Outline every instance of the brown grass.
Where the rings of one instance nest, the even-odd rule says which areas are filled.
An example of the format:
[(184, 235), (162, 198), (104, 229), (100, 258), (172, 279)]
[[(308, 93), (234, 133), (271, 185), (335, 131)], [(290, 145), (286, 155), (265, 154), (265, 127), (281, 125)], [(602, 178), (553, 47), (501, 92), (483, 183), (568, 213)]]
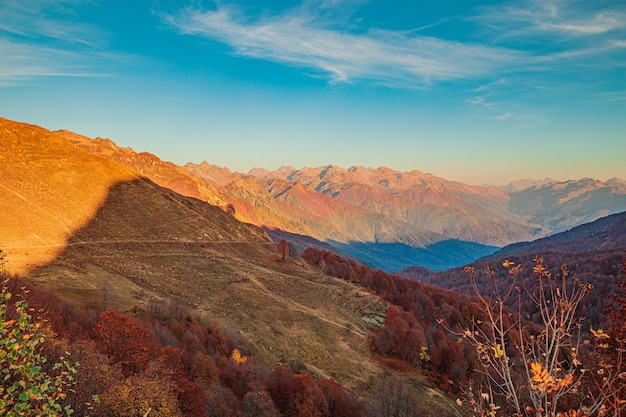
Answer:
[[(363, 322), (362, 317), (384, 317), (388, 306), (384, 301), (351, 283), (325, 276), (302, 261), (280, 262), (274, 245), (260, 228), (240, 222), (234, 217), (200, 200), (175, 193), (110, 160), (91, 155), (45, 129), (0, 119), (0, 139), (4, 143), (0, 155), (0, 188), (4, 195), (0, 202), (0, 246), (8, 253), (8, 271), (20, 274), (36, 285), (53, 291), (61, 297), (88, 308), (98, 310), (104, 307), (105, 293), (107, 306), (124, 311), (136, 306), (147, 311), (152, 300), (181, 299), (203, 320), (217, 318), (228, 331), (238, 332), (255, 345), (260, 359), (270, 368), (282, 364), (323, 377), (330, 377), (364, 395), (388, 372), (370, 351), (370, 334), (377, 326)], [(427, 395), (425, 382), (420, 389)]]

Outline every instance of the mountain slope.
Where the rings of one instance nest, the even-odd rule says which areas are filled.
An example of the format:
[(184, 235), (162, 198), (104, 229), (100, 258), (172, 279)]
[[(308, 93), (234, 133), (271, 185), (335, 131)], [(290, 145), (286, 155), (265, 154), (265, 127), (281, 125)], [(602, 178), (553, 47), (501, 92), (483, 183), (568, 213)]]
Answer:
[(513, 255), (518, 256), (529, 254), (539, 254), (549, 252), (576, 253), (580, 252), (614, 250), (626, 249), (626, 211), (605, 217), (573, 228), (569, 230), (530, 242), (522, 242), (506, 246), (495, 253), (480, 260), (487, 262), (501, 259), (505, 256)]
[(350, 387), (365, 391), (369, 380), (380, 375), (382, 368), (372, 357), (369, 347), (370, 325), (362, 320), (363, 315), (384, 316), (386, 303), (367, 292), (342, 281), (323, 276), (315, 269), (302, 262), (280, 262), (273, 244), (261, 228), (241, 222), (226, 212), (199, 199), (183, 196), (161, 186), (116, 162), (87, 153), (58, 135), (36, 126), (0, 120), (0, 137), (3, 141), (0, 170), (6, 197), (0, 200), (3, 215), (11, 221), (0, 222), (0, 240), (9, 260), (7, 267), (12, 272), (18, 272), (38, 287), (53, 291), (63, 298), (89, 308), (99, 309), (104, 305), (122, 310), (148, 310), (154, 302), (173, 300), (187, 305), (204, 320), (219, 319), (228, 331), (239, 332), (256, 346), (260, 358), (271, 368), (283, 363), (321, 376), (332, 377)]
[(257, 171), (257, 175), (273, 178), (280, 177), (286, 180), (306, 185), (333, 198), (387, 217), (393, 220), (407, 224), (417, 229), (442, 234), (439, 240), (454, 239), (494, 246), (499, 246), (522, 239), (527, 239), (537, 234), (537, 230), (519, 223), (504, 212), (509, 196), (503, 191), (492, 188), (471, 186), (456, 182), (449, 181), (417, 171), (399, 172), (386, 168), (371, 169), (359, 167), (345, 169), (333, 166), (318, 168), (306, 168), (298, 171), (287, 167), (269, 174)]
[[(291, 233), (308, 235), (331, 244), (340, 250), (390, 271), (418, 263), (433, 269), (439, 270), (462, 264), (494, 251), (496, 247), (486, 245), (485, 241), (509, 242), (505, 236), (527, 237), (535, 233), (532, 228), (520, 225), (509, 219), (497, 215), (480, 205), (494, 200), (499, 208), (505, 206), (506, 196), (502, 191), (472, 187), (450, 182), (416, 172), (406, 173), (406, 181), (401, 174), (388, 169), (370, 170), (359, 168), (347, 170), (333, 166), (317, 169), (296, 170), (288, 166), (274, 172), (260, 169), (251, 170), (250, 175), (225, 174), (224, 170), (204, 162), (198, 165), (188, 164), (184, 167), (208, 180), (225, 184), (238, 214), (257, 224)], [(422, 176), (447, 185), (438, 185), (443, 191), (434, 192), (430, 185), (416, 192), (418, 178), (423, 182)], [(468, 242), (455, 236), (472, 236), (480, 243)], [(480, 221), (476, 220), (472, 212), (479, 213)], [(455, 195), (447, 191), (445, 186), (455, 190)], [(260, 207), (272, 208), (264, 212)], [(440, 242), (454, 242), (451, 246)], [(380, 179), (381, 174), (390, 177)], [(369, 183), (380, 183), (370, 187)]]
[(186, 170), (172, 163), (163, 161), (154, 155), (146, 152), (138, 153), (131, 148), (121, 148), (109, 139), (98, 138), (93, 139), (65, 130), (53, 132), (66, 139), (73, 144), (90, 153), (99, 156), (115, 161), (150, 179), (160, 185), (183, 195), (201, 199), (213, 205), (225, 207), (226, 203), (220, 190), (211, 183), (201, 180), (196, 176), (192, 175)]
[[(581, 315), (588, 319), (590, 325), (597, 328), (602, 325), (603, 309), (607, 301), (606, 294), (616, 293), (620, 264), (626, 257), (626, 212), (609, 216), (533, 242), (518, 243), (506, 247), (495, 253), (470, 264), (478, 273), (477, 286), (485, 295), (494, 291), (491, 280), (483, 273), (488, 266), (496, 271), (498, 284), (502, 288), (513, 280), (502, 267), (505, 260), (521, 265), (522, 269), (515, 277), (515, 286), (521, 290), (522, 310), (527, 319), (534, 319), (535, 310), (525, 310), (533, 305), (527, 297), (537, 290), (538, 282), (534, 269), (536, 265), (536, 257), (541, 257), (547, 270), (556, 277), (563, 273), (560, 267), (565, 266), (570, 274), (576, 273), (582, 283), (589, 283), (594, 288), (586, 297), (581, 307)], [(421, 282), (460, 292), (467, 295), (474, 295), (474, 289), (468, 273), (462, 268), (457, 268), (435, 273), (418, 268), (408, 268), (396, 274), (405, 277), (415, 279)], [(517, 295), (509, 300), (513, 304), (517, 302)]]
[(417, 171), (399, 172), (386, 168), (371, 169), (359, 167), (345, 169), (334, 166), (298, 169), (286, 166), (274, 172), (256, 168), (248, 175), (237, 173), (204, 162), (180, 167), (147, 153), (137, 153), (129, 148), (121, 148), (108, 139), (91, 139), (66, 131), (57, 131), (58, 135), (92, 154), (116, 161), (149, 178), (155, 183), (187, 196), (197, 198), (218, 206), (232, 214), (239, 220), (287, 233), (310, 236), (375, 265), (389, 272), (418, 264), (438, 271), (461, 265), (493, 252), (499, 246), (522, 240), (529, 240), (626, 208), (626, 185), (618, 180), (604, 183), (583, 184), (587, 180), (571, 181), (566, 184), (537, 185), (521, 192), (510, 194), (496, 188), (472, 186), (443, 179)]
[(590, 222), (599, 218), (626, 210), (626, 183), (616, 180), (603, 182), (587, 178), (574, 181), (556, 182), (536, 186), (511, 194), (509, 205), (510, 212), (527, 217), (529, 222), (543, 225), (553, 231), (562, 231), (577, 225)]
[[(298, 170), (292, 167), (283, 167), (276, 171), (253, 169), (248, 176), (206, 163), (177, 166), (147, 153), (137, 153), (129, 148), (120, 148), (108, 139), (91, 139), (65, 131), (58, 131), (60, 135), (93, 154), (114, 160), (148, 177), (156, 183), (190, 197), (199, 198), (230, 212), (239, 220), (287, 233), (306, 235), (333, 245), (339, 250), (391, 271), (418, 264), (438, 271), (461, 265), (493, 252), (499, 246), (544, 235), (550, 231), (560, 231), (567, 222), (562, 220), (571, 211), (563, 205), (564, 213), (554, 212), (550, 199), (555, 192), (534, 193), (530, 204), (521, 204), (526, 199), (519, 193), (510, 194), (495, 188), (471, 186), (438, 178), (418, 171), (398, 172), (387, 168), (369, 169), (358, 167), (347, 169), (331, 166)], [(593, 206), (582, 200), (587, 219), (594, 219), (609, 211), (601, 204), (611, 196), (597, 198), (598, 204)], [(614, 206), (619, 207), (624, 196), (618, 191)], [(562, 222), (551, 222), (551, 216), (561, 216)], [(616, 181), (611, 190), (620, 185)], [(553, 214), (540, 213), (542, 209)]]
[(18, 123), (0, 118), (0, 138), (2, 145), (0, 152), (0, 187), (2, 194), (0, 210), (5, 219), (0, 223), (0, 241), (11, 258), (9, 269), (15, 273), (25, 273), (31, 266), (51, 259), (75, 230), (89, 221), (105, 198), (109, 188), (120, 182), (140, 179), (138, 174), (109, 160), (97, 157), (79, 149), (58, 136), (37, 126)]

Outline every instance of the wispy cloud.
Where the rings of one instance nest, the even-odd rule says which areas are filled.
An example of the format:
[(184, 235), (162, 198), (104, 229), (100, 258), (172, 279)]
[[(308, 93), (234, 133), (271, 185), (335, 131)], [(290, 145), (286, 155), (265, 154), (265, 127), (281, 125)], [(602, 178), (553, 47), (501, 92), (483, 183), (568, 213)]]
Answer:
[[(503, 121), (510, 119), (516, 114), (509, 111), (504, 111), (501, 109), (505, 106), (503, 104), (495, 101), (488, 100), (489, 94), (475, 96), (465, 101), (473, 106), (478, 106), (486, 109), (492, 114), (497, 114), (492, 118)], [(495, 85), (501, 85), (505, 83), (500, 79), (499, 82), (495, 82), (488, 86), (483, 86), (473, 91), (483, 91), (488, 88)]]
[(472, 90), (474, 92), (481, 92), (490, 89), (494, 87), (505, 85), (508, 83), (505, 79), (499, 79), (495, 81), (490, 83), (479, 86)]
[(279, 15), (258, 17), (254, 20), (247, 19), (235, 8), (220, 5), (215, 11), (188, 9), (177, 14), (163, 15), (163, 20), (183, 34), (199, 36), (219, 41), (231, 46), (237, 55), (269, 60), (328, 75), (332, 83), (347, 82), (359, 79), (373, 80), (381, 84), (417, 88), (439, 80), (468, 79), (488, 75), (519, 62), (523, 55), (511, 49), (452, 41), (387, 30), (371, 29), (363, 33), (352, 33), (346, 30), (340, 30), (312, 14), (312, 2), (308, 2), (305, 14), (302, 8), (296, 8)]
[(493, 104), (486, 101), (486, 98), (483, 96), (477, 96), (467, 100), (468, 103), (473, 105), (477, 105), (489, 108), (489, 107), (493, 107)]
[(601, 8), (604, 3), (598, 2), (584, 2), (568, 0), (555, 0), (549, 1), (537, 0), (523, 2), (521, 6), (487, 7), (483, 8), (480, 14), (472, 19), (483, 24), (500, 29), (502, 34), (511, 36), (534, 35), (541, 33), (567, 37), (575, 36), (580, 37), (603, 34), (626, 29), (626, 7), (613, 4), (609, 7)]
[[(526, 59), (517, 73), (507, 74), (508, 85), (489, 84), (476, 88), (473, 93), (501, 92), (517, 88), (518, 93), (527, 97), (532, 90), (560, 90), (562, 94), (565, 83), (571, 87), (569, 93), (573, 98), (576, 93), (583, 95), (594, 89), (591, 85), (602, 79), (604, 73), (610, 80), (615, 66), (626, 66), (626, 60), (623, 53), (626, 36), (626, 5), (617, 1), (589, 2), (574, 0), (524, 0), (513, 5), (495, 5), (478, 8), (476, 14), (467, 18), (482, 29), (476, 35), (485, 42), (495, 45), (505, 45), (526, 53)], [(527, 86), (526, 92), (518, 90), (521, 85)]]
[(515, 115), (515, 113), (510, 112), (506, 112), (495, 117), (495, 119), (500, 120), (502, 121), (507, 120)]
[(626, 48), (626, 39), (615, 39), (617, 40), (613, 40), (613, 45), (618, 48)]
[(30, 45), (18, 42), (12, 42), (0, 39), (0, 55), (2, 59), (0, 63), (0, 87), (23, 85), (34, 79), (45, 77), (102, 77), (108, 75), (87, 64), (83, 56), (72, 52), (62, 50)]
[(43, 0), (4, 0), (0, 6), (0, 86), (11, 86), (24, 84), (43, 77), (98, 77), (107, 75), (101, 64), (118, 59), (104, 50), (106, 43), (104, 33), (97, 28), (66, 18), (73, 15), (72, 9), (80, 2), (76, 0), (61, 0), (54, 2)]
[(626, 101), (626, 91), (611, 91), (607, 92), (595, 93), (590, 94), (590, 96), (594, 96), (601, 97), (605, 98), (611, 101)]
[(49, 40), (82, 45), (97, 48), (103, 47), (105, 43), (105, 35), (99, 28), (76, 21), (73, 17), (72, 9), (82, 2), (78, 0), (60, 0), (52, 2), (44, 0), (3, 0), (0, 10), (0, 31), (23, 38), (34, 40)]
[(626, 27), (626, 15), (621, 13), (609, 13), (607, 14), (599, 14), (594, 16), (590, 19), (566, 21), (564, 22), (547, 22), (541, 23), (538, 27), (543, 30), (550, 31), (559, 31), (572, 34), (582, 34), (586, 35), (601, 34)]
[[(588, 2), (573, 0), (527, 0), (516, 6), (492, 6), (479, 9), (479, 13), (470, 19), (481, 24), (487, 31), (486, 37), (495, 44), (515, 45), (517, 49), (526, 51), (528, 58), (525, 64), (525, 69), (545, 72), (556, 71), (575, 75), (574, 68), (583, 69), (588, 72), (591, 68), (600, 73), (620, 62), (624, 64), (623, 51), (626, 35), (626, 5), (611, 1), (605, 2)], [(577, 74), (584, 76), (583, 71)]]

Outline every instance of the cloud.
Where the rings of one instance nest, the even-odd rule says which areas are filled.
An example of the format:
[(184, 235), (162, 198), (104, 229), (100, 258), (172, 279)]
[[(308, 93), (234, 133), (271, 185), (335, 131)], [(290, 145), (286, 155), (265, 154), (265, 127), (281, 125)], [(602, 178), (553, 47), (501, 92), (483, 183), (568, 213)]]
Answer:
[(602, 97), (607, 99), (610, 101), (626, 101), (626, 91), (608, 91), (610, 92), (592, 93), (588, 95), (593, 96)]
[(331, 28), (332, 24), (312, 14), (310, 1), (304, 14), (300, 8), (279, 15), (259, 17), (255, 20), (247, 19), (234, 8), (222, 6), (213, 11), (202, 11), (195, 9), (187, 9), (175, 15), (163, 15), (163, 20), (183, 34), (198, 36), (219, 41), (231, 46), (238, 55), (277, 62), (327, 75), (332, 83), (348, 82), (360, 79), (368, 79), (386, 85), (418, 88), (440, 80), (469, 79), (481, 77), (511, 66), (522, 59), (522, 54), (509, 49), (468, 43), (457, 42), (387, 30), (371, 29), (363, 33), (355, 33)]
[(504, 121), (509, 119), (515, 115), (515, 113), (510, 112), (506, 112), (500, 115), (494, 117), (498, 120)]
[(590, 19), (576, 20), (561, 22), (542, 22), (538, 27), (543, 30), (550, 31), (559, 31), (572, 34), (590, 35), (595, 34), (601, 34), (626, 27), (626, 15), (618, 13), (614, 13), (604, 14), (600, 13)]
[(565, 37), (582, 37), (605, 34), (626, 29), (626, 8), (614, 5), (601, 9), (596, 9), (601, 2), (580, 2), (569, 0), (555, 0), (547, 2), (543, 0), (524, 1), (521, 7), (485, 7), (472, 19), (488, 26), (500, 30), (502, 34), (510, 36), (532, 36), (541, 33)]
[(3, 4), (0, 8), (0, 30), (12, 35), (33, 40), (59, 41), (68, 43), (85, 45), (90, 47), (99, 48), (104, 46), (104, 34), (97, 28), (71, 19), (67, 20), (67, 15), (71, 15), (73, 7), (80, 4), (80, 0), (60, 0), (53, 2), (42, 0), (3, 0)]
[(498, 86), (506, 85), (507, 83), (508, 82), (504, 79), (499, 79), (495, 81), (487, 84), (482, 85), (473, 89), (472, 91), (475, 92), (481, 92), (492, 88)]
[(105, 67), (114, 62), (128, 62), (131, 57), (127, 55), (111, 53), (106, 50), (107, 45), (106, 34), (99, 28), (77, 21), (74, 8), (82, 2), (78, 0), (60, 0), (53, 2), (46, 0), (3, 0), (0, 11), (0, 86), (4, 87), (27, 84), (39, 78), (56, 77), (101, 77), (109, 75)]
[[(465, 101), (473, 106), (478, 106), (488, 110), (492, 114), (497, 113), (497, 115), (492, 118), (499, 120), (504, 121), (509, 119), (515, 115), (515, 113), (508, 111), (504, 111), (503, 108), (509, 105), (487, 99), (491, 94), (485, 94), (483, 95), (478, 95)], [(505, 84), (505, 80), (500, 80), (473, 90), (474, 92), (481, 91), (481, 92), (489, 88)]]
[(517, 74), (510, 73), (508, 79), (514, 84), (523, 83), (536, 90), (545, 86), (553, 89), (562, 87), (562, 83), (555, 83), (556, 79), (579, 86), (580, 91), (588, 90), (590, 82), (603, 78), (605, 73), (608, 80), (614, 78), (610, 73), (617, 66), (624, 65), (623, 49), (626, 36), (626, 5), (616, 1), (588, 2), (573, 0), (525, 0), (513, 6), (488, 6), (477, 9), (477, 14), (467, 19), (475, 23), (481, 28), (480, 35), (484, 41), (516, 48), (526, 53), (526, 60), (519, 68)]
[(3, 58), (0, 62), (0, 87), (22, 85), (34, 79), (44, 77), (99, 77), (106, 76), (106, 73), (97, 71), (92, 67), (86, 65), (86, 61), (83, 56), (72, 52), (39, 46), (35, 46), (20, 42), (16, 42), (0, 39), (0, 54)]

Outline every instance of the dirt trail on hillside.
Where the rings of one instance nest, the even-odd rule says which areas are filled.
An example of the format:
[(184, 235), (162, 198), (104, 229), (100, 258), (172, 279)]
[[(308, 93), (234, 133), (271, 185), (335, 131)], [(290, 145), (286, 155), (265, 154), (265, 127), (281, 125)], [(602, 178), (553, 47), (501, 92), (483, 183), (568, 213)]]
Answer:
[(253, 277), (248, 277), (250, 282), (257, 286), (260, 290), (267, 294), (269, 297), (278, 301), (284, 305), (288, 305), (293, 310), (301, 312), (312, 316), (320, 320), (341, 328), (345, 330), (349, 330), (355, 333), (360, 337), (364, 339), (368, 337), (368, 335), (356, 329), (348, 329), (345, 325), (322, 316), (318, 312), (303, 305), (295, 301), (278, 295), (269, 289), (260, 281)]

